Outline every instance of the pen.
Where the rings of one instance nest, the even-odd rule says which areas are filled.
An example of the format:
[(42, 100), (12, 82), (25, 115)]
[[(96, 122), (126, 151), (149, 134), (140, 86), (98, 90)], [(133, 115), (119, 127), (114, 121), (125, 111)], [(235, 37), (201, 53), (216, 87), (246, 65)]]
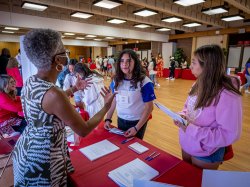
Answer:
[(156, 153), (154, 150), (154, 152), (150, 154), (150, 155), (145, 158), (145, 160), (148, 160), (150, 158), (152, 158), (150, 157)]
[(129, 138), (125, 140), (124, 140), (120, 143), (124, 144), (133, 139), (134, 139), (134, 137), (130, 137), (132, 138)]
[(148, 159), (148, 161), (150, 161), (159, 156), (161, 154), (159, 153), (155, 155)]

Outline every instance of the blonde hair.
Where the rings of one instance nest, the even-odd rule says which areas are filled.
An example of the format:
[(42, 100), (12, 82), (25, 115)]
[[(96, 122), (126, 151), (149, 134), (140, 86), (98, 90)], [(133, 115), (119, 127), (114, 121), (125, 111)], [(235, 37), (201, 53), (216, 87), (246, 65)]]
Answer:
[(17, 90), (10, 91), (8, 88), (9, 83), (12, 78), (15, 82), (15, 79), (11, 76), (5, 74), (1, 74), (3, 75), (0, 75), (0, 92), (5, 93), (11, 97), (11, 98), (15, 99), (15, 98), (17, 94)]
[(18, 62), (16, 58), (12, 57), (10, 57), (6, 68), (11, 68), (18, 67)]

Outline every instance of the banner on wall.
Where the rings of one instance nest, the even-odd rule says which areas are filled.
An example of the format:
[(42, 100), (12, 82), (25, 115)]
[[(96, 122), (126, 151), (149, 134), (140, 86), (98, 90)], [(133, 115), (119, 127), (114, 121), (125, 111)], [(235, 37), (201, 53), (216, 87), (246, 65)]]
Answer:
[(21, 57), (22, 73), (23, 82), (25, 83), (28, 78), (33, 75), (37, 73), (37, 69), (31, 62), (26, 55), (26, 54), (24, 50), (23, 42), (24, 38), (24, 34), (23, 36), (20, 36), (20, 45)]

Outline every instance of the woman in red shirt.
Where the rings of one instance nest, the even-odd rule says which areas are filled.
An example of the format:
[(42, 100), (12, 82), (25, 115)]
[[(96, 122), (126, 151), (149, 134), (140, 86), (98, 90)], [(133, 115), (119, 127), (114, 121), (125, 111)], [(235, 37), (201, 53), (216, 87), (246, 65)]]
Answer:
[(5, 137), (11, 136), (16, 134), (15, 132), (23, 133), (22, 132), (26, 126), (26, 122), (23, 118), (23, 113), (21, 104), (20, 97), (16, 96), (16, 82), (13, 77), (12, 77), (8, 75), (1, 75), (0, 78), (0, 134), (1, 134)]

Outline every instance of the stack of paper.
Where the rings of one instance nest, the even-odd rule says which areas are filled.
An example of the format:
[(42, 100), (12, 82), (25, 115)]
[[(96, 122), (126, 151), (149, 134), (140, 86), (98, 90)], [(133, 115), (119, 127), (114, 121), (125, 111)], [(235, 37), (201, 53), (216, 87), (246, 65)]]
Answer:
[(79, 149), (79, 151), (83, 153), (89, 160), (93, 161), (101, 157), (111, 153), (115, 151), (121, 149), (109, 141), (108, 140), (104, 140), (97, 143), (91, 145), (84, 148)]
[(117, 134), (120, 135), (124, 135), (124, 131), (121, 130), (117, 128), (112, 128), (108, 131), (111, 133)]
[(139, 154), (141, 154), (149, 150), (148, 148), (144, 146), (137, 142), (136, 142), (132, 144), (128, 146), (128, 147), (134, 151)]
[(148, 165), (139, 159), (138, 158), (116, 169), (111, 171), (108, 175), (114, 182), (120, 186), (132, 187), (133, 185), (133, 180), (135, 179), (146, 180), (150, 180), (159, 175), (159, 172)]

